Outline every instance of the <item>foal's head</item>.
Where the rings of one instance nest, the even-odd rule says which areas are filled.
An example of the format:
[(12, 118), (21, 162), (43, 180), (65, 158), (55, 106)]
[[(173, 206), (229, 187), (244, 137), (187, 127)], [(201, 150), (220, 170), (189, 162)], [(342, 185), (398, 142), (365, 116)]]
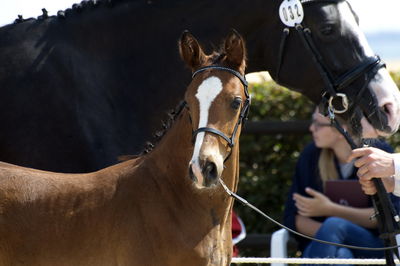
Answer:
[(194, 149), (192, 157), (189, 163), (189, 175), (198, 187), (209, 187), (216, 184), (223, 173), (225, 160), (236, 160), (238, 148), (237, 148), (242, 122), (242, 117), (246, 115), (249, 103), (249, 98), (247, 90), (247, 83), (244, 79), (245, 59), (246, 52), (244, 42), (240, 35), (233, 31), (226, 39), (220, 53), (215, 52), (210, 55), (206, 55), (195, 38), (189, 32), (184, 32), (180, 41), (180, 52), (183, 59), (193, 72), (193, 80), (188, 87), (185, 97), (189, 110), (192, 124)]

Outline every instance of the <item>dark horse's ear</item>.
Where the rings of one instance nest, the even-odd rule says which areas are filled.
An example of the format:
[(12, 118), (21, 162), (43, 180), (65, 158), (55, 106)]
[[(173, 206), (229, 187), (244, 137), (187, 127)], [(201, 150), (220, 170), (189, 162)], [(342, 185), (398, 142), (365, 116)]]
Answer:
[(206, 56), (199, 44), (198, 42), (189, 31), (184, 31), (180, 39), (179, 44), (179, 48), (180, 54), (182, 58), (189, 67), (193, 70), (197, 68), (206, 61)]
[(226, 59), (229, 64), (233, 67), (237, 68), (241, 71), (244, 71), (244, 69), (246, 65), (246, 50), (244, 41), (240, 34), (235, 30), (232, 29), (231, 32), (225, 40), (225, 42), (224, 47), (227, 58)]

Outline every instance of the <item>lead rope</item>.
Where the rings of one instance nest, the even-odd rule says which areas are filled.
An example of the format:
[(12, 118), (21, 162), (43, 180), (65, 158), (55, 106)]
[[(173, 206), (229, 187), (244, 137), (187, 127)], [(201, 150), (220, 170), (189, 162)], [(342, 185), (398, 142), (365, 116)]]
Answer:
[(238, 201), (245, 206), (250, 208), (261, 215), (265, 218), (282, 228), (283, 228), (294, 234), (307, 239), (325, 244), (353, 249), (373, 251), (383, 251), (395, 249), (400, 248), (400, 245), (388, 246), (389, 247), (376, 248), (364, 247), (342, 244), (336, 243), (322, 240), (311, 237), (298, 232), (280, 223), (250, 203), (246, 200), (230, 190), (226, 185), (220, 177), (219, 181), (222, 186), (227, 194)]

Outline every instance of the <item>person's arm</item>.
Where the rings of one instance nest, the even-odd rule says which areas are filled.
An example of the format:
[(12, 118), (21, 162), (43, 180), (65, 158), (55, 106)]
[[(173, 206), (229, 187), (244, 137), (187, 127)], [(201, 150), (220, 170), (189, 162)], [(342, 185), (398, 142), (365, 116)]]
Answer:
[(299, 232), (308, 236), (313, 237), (314, 237), (316, 233), (319, 229), (321, 225), (321, 223), (312, 219), (311, 218), (300, 215), (296, 215), (295, 218), (295, 224), (298, 232)]
[(296, 207), (299, 209), (298, 214), (305, 217), (316, 217), (320, 216), (329, 217), (334, 216), (342, 218), (350, 221), (361, 226), (368, 228), (375, 228), (377, 224), (375, 220), (370, 220), (370, 218), (374, 212), (374, 208), (357, 208), (341, 205), (333, 202), (327, 197), (323, 194), (310, 188), (307, 188), (306, 191), (311, 197), (305, 197), (299, 194), (295, 193), (294, 195), (294, 199), (296, 202)]

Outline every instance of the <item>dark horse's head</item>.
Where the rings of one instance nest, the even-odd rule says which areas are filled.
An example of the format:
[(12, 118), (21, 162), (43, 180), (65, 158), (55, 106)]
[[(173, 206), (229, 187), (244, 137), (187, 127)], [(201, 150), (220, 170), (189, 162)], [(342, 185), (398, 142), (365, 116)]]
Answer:
[[(249, 103), (249, 95), (247, 89), (247, 83), (244, 78), (245, 62), (245, 46), (242, 38), (237, 32), (233, 31), (226, 39), (221, 52), (206, 55), (195, 38), (189, 32), (184, 32), (180, 41), (180, 53), (187, 66), (193, 71), (193, 79), (186, 92), (185, 97), (189, 111), (192, 125), (194, 150), (189, 163), (189, 175), (198, 188), (214, 186), (225, 172), (228, 171), (224, 181), (233, 182), (232, 178), (225, 180), (233, 176), (238, 166), (238, 139), (240, 135), (242, 122), (247, 114)], [(224, 170), (224, 163), (229, 159), (231, 163), (228, 168)]]
[(281, 19), (279, 26), (281, 34), (278, 51), (275, 56), (276, 67), (271, 69), (271, 76), (277, 81), (306, 95), (315, 103), (322, 103), (325, 110), (329, 106), (336, 111), (338, 116), (351, 123), (352, 133), (357, 136), (372, 137), (379, 135), (388, 135), (397, 131), (400, 121), (400, 95), (397, 87), (392, 80), (380, 59), (374, 54), (358, 24), (358, 18), (347, 1), (341, 0), (285, 0), (279, 9)]

